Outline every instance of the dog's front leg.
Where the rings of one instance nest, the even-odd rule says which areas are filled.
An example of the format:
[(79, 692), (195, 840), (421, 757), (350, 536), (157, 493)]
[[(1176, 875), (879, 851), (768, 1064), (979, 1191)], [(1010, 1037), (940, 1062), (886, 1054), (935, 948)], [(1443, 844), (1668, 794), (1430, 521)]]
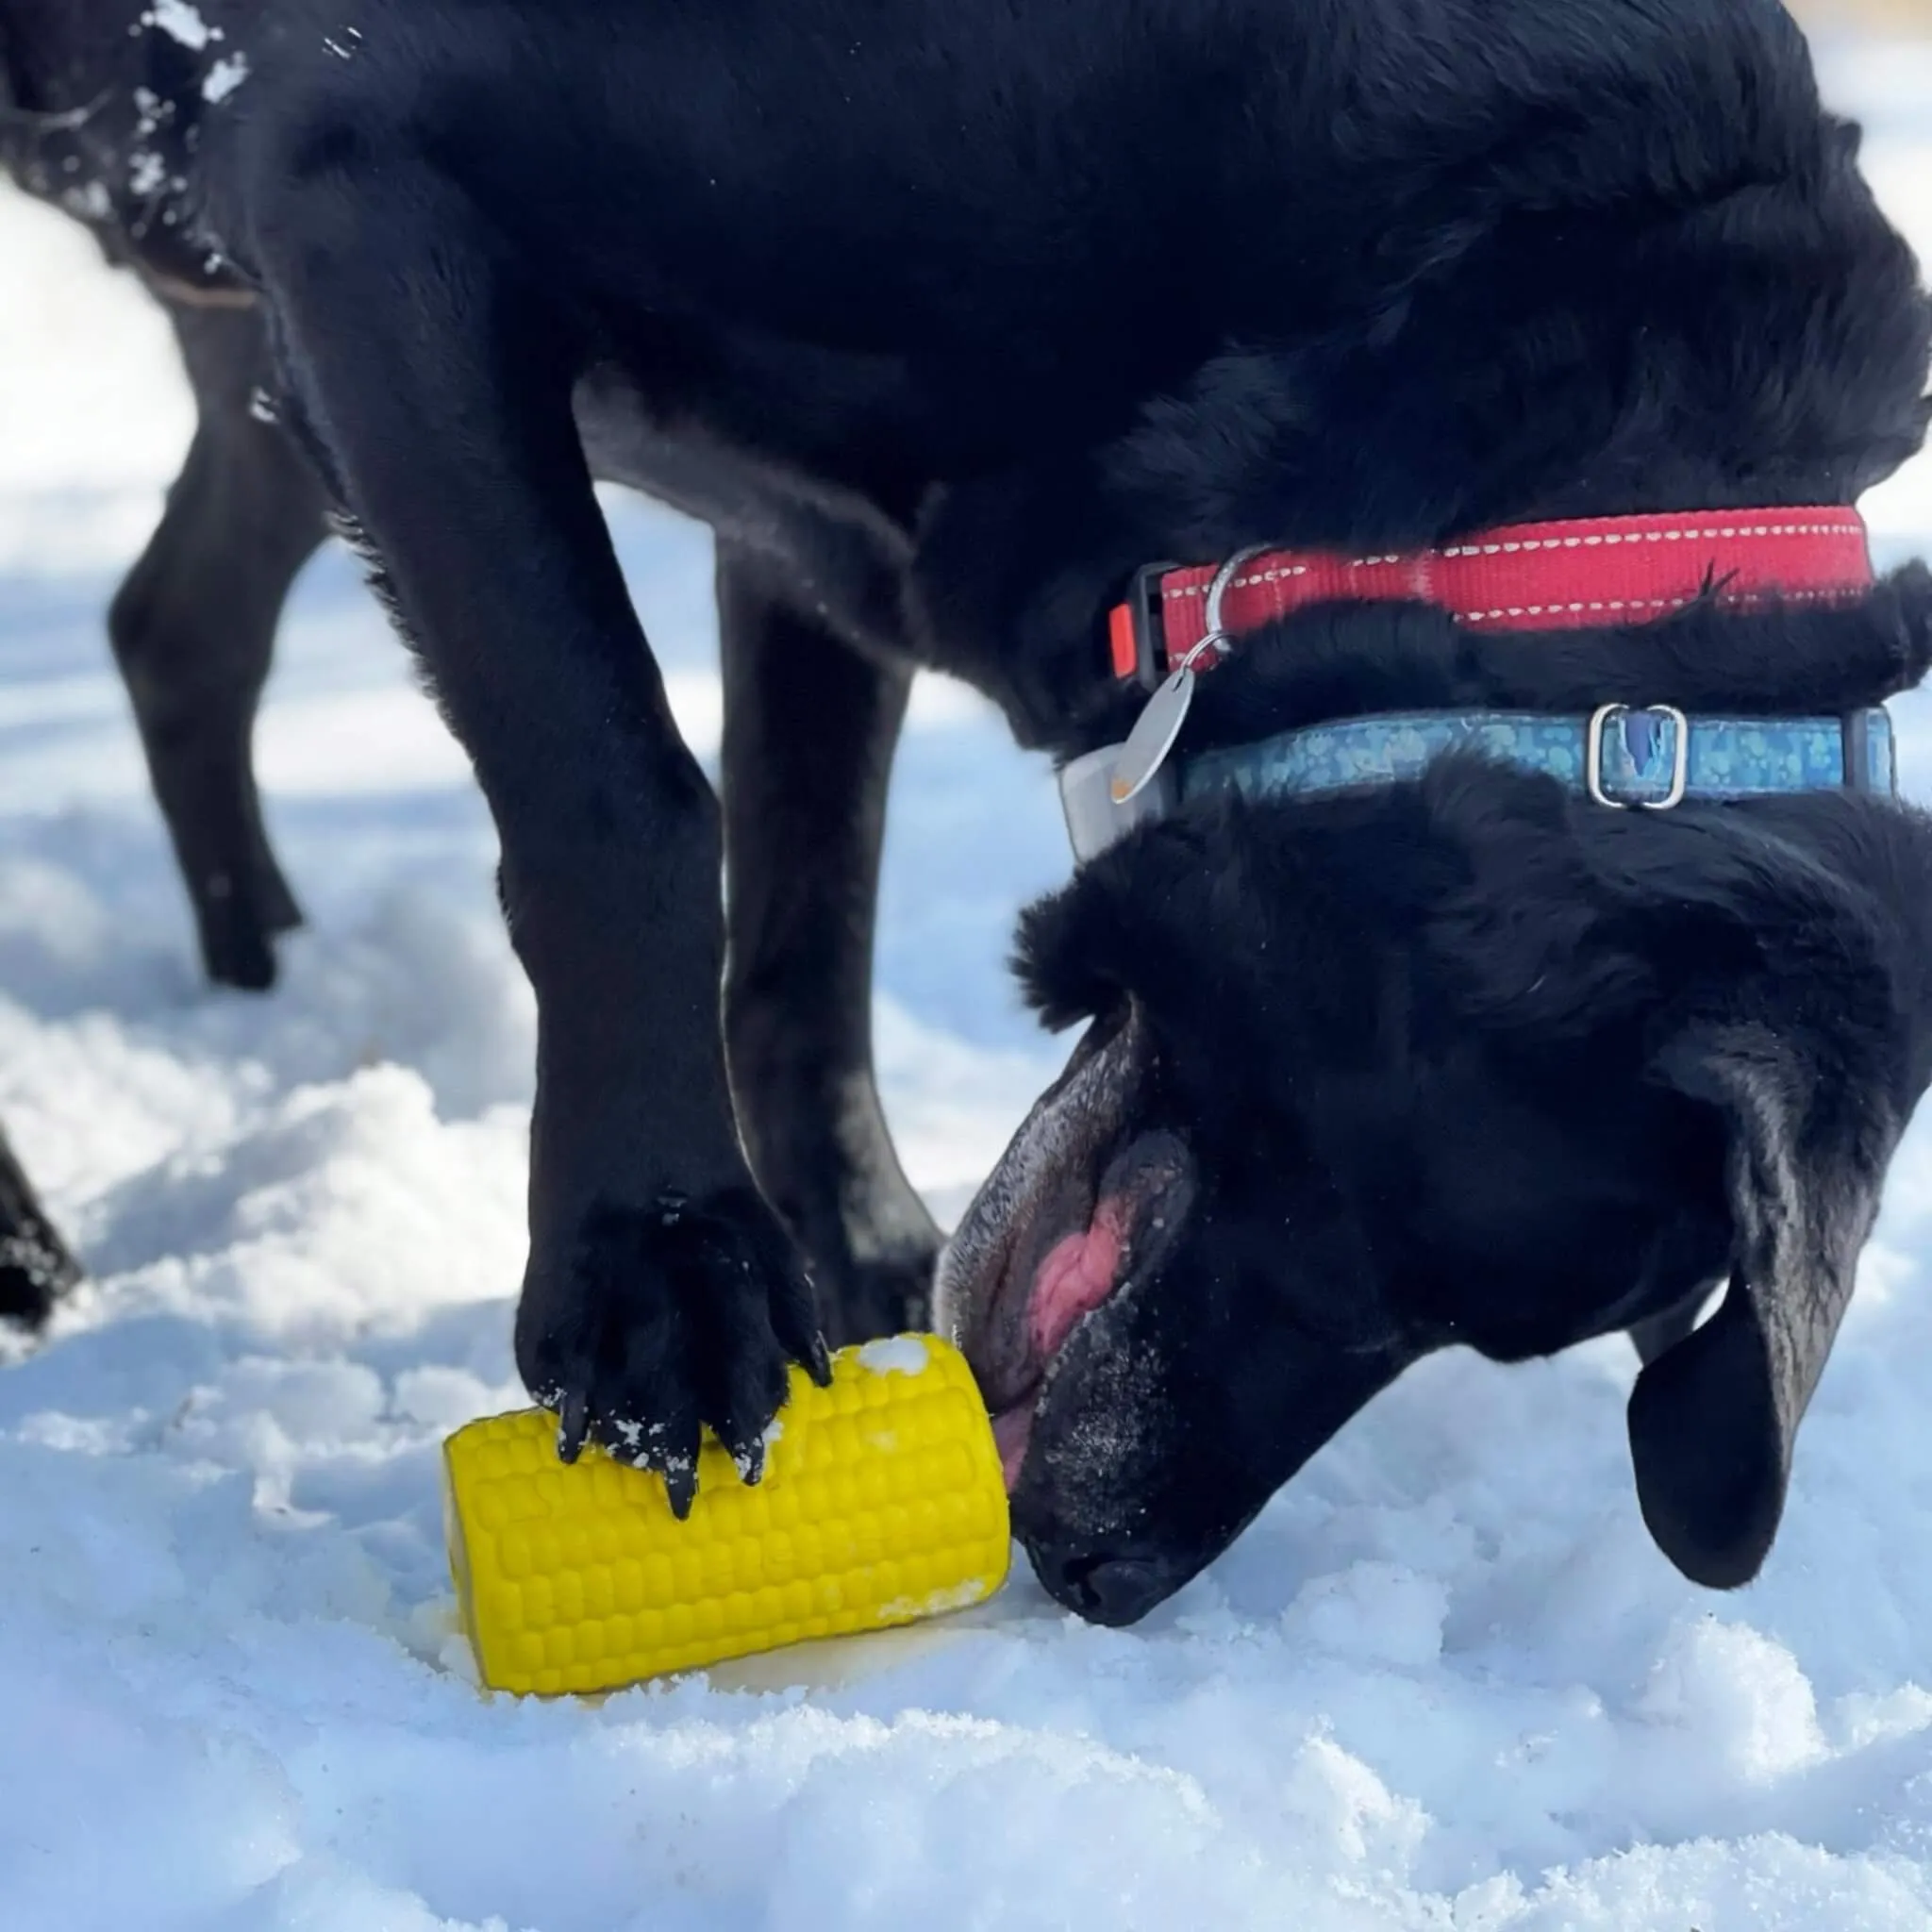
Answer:
[(741, 547), (721, 543), (717, 577), (726, 702), (724, 756), (730, 942), (726, 1007), (730, 1069), (745, 1136), (759, 1179), (812, 1257), (828, 1328), (840, 1343), (926, 1325), (940, 1235), (898, 1163), (875, 1089), (872, 1046), (872, 993), (875, 908), (891, 770), (911, 676), (861, 655), (787, 604), (774, 566)]
[(538, 1091), (532, 1129), (529, 1258), (517, 1325), (518, 1364), (533, 1394), (559, 1409), (567, 1456), (588, 1436), (664, 1474), (680, 1509), (693, 1493), (700, 1422), (711, 1424), (749, 1474), (761, 1464), (763, 1434), (785, 1395), (788, 1357), (826, 1373), (808, 1287), (791, 1241), (751, 1181), (728, 1095), (719, 1014), (723, 957), (718, 807), (675, 725), (596, 504), (570, 410), (571, 385), (581, 359), (571, 329), (477, 208), (423, 163), (391, 156), (374, 180), (348, 151), (282, 167), (254, 232), (298, 409), (478, 775), (501, 835), (503, 907), (539, 1003)]

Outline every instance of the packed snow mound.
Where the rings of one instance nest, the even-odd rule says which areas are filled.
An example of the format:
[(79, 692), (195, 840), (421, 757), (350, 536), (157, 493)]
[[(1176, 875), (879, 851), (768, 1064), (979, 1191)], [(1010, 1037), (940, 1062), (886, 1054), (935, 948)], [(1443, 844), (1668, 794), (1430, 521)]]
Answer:
[[(1329, 1448), (1213, 1571), (1132, 1633), (1079, 1626), (1020, 1574), (995, 1604), (936, 1626), (767, 1657), (596, 1704), (485, 1700), (453, 1635), (439, 1511), (437, 1451), (453, 1425), (520, 1402), (508, 1340), (520, 1257), (533, 1009), (492, 912), (491, 829), (463, 768), (339, 554), (304, 580), (261, 737), (275, 834), (312, 917), (271, 1001), (207, 993), (100, 627), (115, 572), (143, 539), (188, 428), (164, 325), (65, 223), (8, 197), (0, 215), (0, 1109), (95, 1275), (49, 1347), (0, 1372), (0, 1924), (9, 1932), (402, 1932), (1242, 1926), (1565, 1932), (1577, 1927), (1885, 1932), (1932, 1924), (1932, 1124), (1907, 1144), (1853, 1314), (1804, 1438), (1787, 1529), (1763, 1581), (1735, 1599), (1698, 1594), (1651, 1547), (1633, 1503), (1622, 1416), (1634, 1365), (1620, 1342), (1515, 1372), (1449, 1357), (1417, 1371)], [(1066, 871), (1050, 785), (974, 699), (923, 689), (894, 807), (881, 952), (880, 1064), (908, 1163), (942, 1215), (956, 1213), (1055, 1064), (1001, 972), (1014, 908)], [(705, 541), (673, 520), (613, 498), (625, 555), (694, 745), (714, 752), (718, 715)], [(1847, 48), (1832, 85), (1874, 108), (1874, 175), (1894, 208), (1932, 242), (1932, 63)], [(1870, 506), (1888, 556), (1932, 538), (1932, 467), (1920, 465)], [(1932, 799), (1932, 706), (1903, 708), (1911, 786)]]

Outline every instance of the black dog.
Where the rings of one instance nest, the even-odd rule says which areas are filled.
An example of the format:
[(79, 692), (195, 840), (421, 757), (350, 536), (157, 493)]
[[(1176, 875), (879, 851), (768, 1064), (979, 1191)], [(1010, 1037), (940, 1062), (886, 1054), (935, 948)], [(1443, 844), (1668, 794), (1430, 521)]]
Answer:
[[(1140, 566), (1278, 541), (1386, 553), (1524, 518), (1847, 503), (1919, 445), (1929, 325), (1911, 259), (1857, 179), (1853, 136), (1823, 115), (1798, 31), (1770, 0), (1101, 5), (671, 9), (605, 3), (161, 0), (135, 25), (103, 0), (3, 0), (23, 174), (119, 232), (151, 276), (199, 298), (259, 297), (283, 411), (369, 551), (485, 787), (502, 833), (504, 906), (541, 1011), (522, 1369), (565, 1421), (664, 1471), (684, 1501), (700, 1418), (754, 1463), (788, 1356), (819, 1358), (787, 1222), (830, 1267), (927, 1240), (877, 1126), (862, 1015), (880, 802), (909, 663), (952, 669), (998, 697), (1024, 741), (1079, 753), (1119, 736), (1125, 701), (1106, 674), (1105, 614)], [(1518, 1357), (1633, 1324), (1659, 1355), (1632, 1412), (1644, 1507), (1670, 1554), (1712, 1583), (1751, 1574), (1774, 1534), (1794, 1431), (1829, 1344), (1895, 1138), (1926, 1082), (1920, 958), (1932, 846), (1919, 820), (1875, 799), (1808, 797), (1625, 818), (1496, 763), (1449, 759), (1426, 778), (1334, 801), (1197, 806), (1120, 845), (1029, 925), (1030, 968), (1050, 1017), (1101, 1022), (958, 1244), (946, 1299), (996, 1402), (1031, 1417), (1016, 1516), (1048, 1586), (1091, 1616), (1132, 1618), (1209, 1559), (1317, 1443), (1422, 1350), (1456, 1340)], [(1203, 690), (1181, 755), (1367, 710), (1650, 707), (1849, 715), (1915, 683), (1925, 667), (1932, 583), (1912, 572), (1850, 606), (1693, 609), (1673, 625), (1501, 641), (1389, 601), (1308, 612), (1254, 638)], [(720, 530), (727, 687), (728, 980), (711, 799), (675, 732), (589, 491), (592, 465), (708, 516)], [(1105, 1301), (1041, 1359), (1026, 1340), (1039, 1239), (1111, 1214)], [(1687, 1308), (1729, 1273), (1724, 1312), (1689, 1341)]]

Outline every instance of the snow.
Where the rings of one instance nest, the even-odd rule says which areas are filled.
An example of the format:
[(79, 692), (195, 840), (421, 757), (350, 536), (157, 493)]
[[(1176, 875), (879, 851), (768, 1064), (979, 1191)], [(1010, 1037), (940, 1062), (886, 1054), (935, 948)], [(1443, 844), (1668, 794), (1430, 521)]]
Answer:
[(201, 91), (204, 99), (211, 104), (219, 104), (236, 92), (248, 77), (250, 70), (246, 54), (239, 53), (215, 60), (203, 82)]
[[(260, 741), (275, 831), (313, 918), (272, 1001), (207, 993), (99, 625), (117, 572), (144, 538), (190, 427), (164, 325), (70, 223), (4, 198), (0, 221), (0, 1109), (97, 1280), (48, 1348), (0, 1374), (0, 1914), (8, 1932), (426, 1932), (1229, 1925), (1528, 1932), (1530, 1928), (1924, 1928), (1932, 1920), (1932, 1125), (1907, 1143), (1853, 1316), (1803, 1441), (1788, 1529), (1762, 1582), (1735, 1599), (1699, 1595), (1650, 1546), (1633, 1503), (1621, 1415), (1633, 1367), (1620, 1343), (1508, 1373), (1452, 1357), (1412, 1374), (1323, 1456), (1212, 1572), (1134, 1632), (1087, 1629), (1057, 1612), (1021, 1567), (996, 1601), (937, 1625), (759, 1659), (590, 1706), (482, 1699), (454, 1634), (439, 1514), (438, 1444), (453, 1425), (519, 1401), (508, 1342), (520, 1245), (533, 1015), (491, 908), (492, 840), (472, 785), (341, 553), (320, 558), (301, 585)], [(1021, 1012), (1001, 968), (1014, 908), (1067, 869), (1051, 784), (973, 699), (922, 689), (893, 816), (881, 945), (881, 1068), (907, 1161), (943, 1216), (956, 1213), (1058, 1060)], [(621, 543), (693, 742), (708, 758), (719, 736), (706, 546), (687, 526), (614, 497)], [(1854, 45), (1834, 56), (1834, 86), (1874, 110), (1874, 178), (1932, 242), (1932, 60)], [(1932, 535), (1932, 466), (1921, 465), (1870, 505), (1888, 558)], [(1932, 797), (1932, 704), (1902, 708), (1912, 788)]]
[(142, 25), (159, 30), (189, 49), (198, 51), (225, 38), (224, 31), (208, 24), (195, 7), (183, 0), (157, 0), (152, 9), (140, 17)]
[(879, 1340), (863, 1345), (857, 1353), (859, 1365), (874, 1375), (901, 1374), (917, 1377), (926, 1370), (931, 1358), (929, 1349), (918, 1336), (905, 1335)]
[(151, 151), (138, 150), (130, 157), (129, 173), (130, 187), (136, 194), (144, 198), (153, 196), (159, 192), (167, 178), (166, 163), (162, 157)]

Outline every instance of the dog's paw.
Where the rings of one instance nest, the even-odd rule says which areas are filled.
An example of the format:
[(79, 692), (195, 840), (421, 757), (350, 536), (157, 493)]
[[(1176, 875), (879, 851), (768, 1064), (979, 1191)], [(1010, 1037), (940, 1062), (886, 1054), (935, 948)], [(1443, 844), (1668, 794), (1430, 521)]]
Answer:
[(81, 1274), (77, 1264), (49, 1237), (18, 1228), (0, 1237), (0, 1321), (32, 1335), (43, 1327), (59, 1301), (78, 1283)]
[(933, 1292), (940, 1245), (935, 1241), (861, 1261), (848, 1261), (830, 1277), (821, 1273), (821, 1297), (825, 1331), (835, 1348), (930, 1328)]
[(788, 1236), (762, 1199), (747, 1187), (692, 1201), (668, 1193), (644, 1209), (602, 1206), (588, 1215), (573, 1249), (552, 1272), (535, 1253), (518, 1320), (518, 1365), (534, 1397), (559, 1417), (559, 1454), (572, 1461), (590, 1440), (618, 1457), (663, 1475), (674, 1512), (686, 1517), (693, 1502), (702, 1425), (712, 1428), (748, 1483), (761, 1475), (767, 1429), (788, 1394), (788, 1362), (798, 1361), (823, 1384), (831, 1373), (808, 1280)]
[(225, 879), (219, 891), (206, 885), (195, 889), (193, 897), (205, 971), (210, 983), (247, 991), (273, 991), (279, 974), (275, 939), (301, 926), (303, 917), (280, 871), (271, 858), (262, 858), (240, 886)]

